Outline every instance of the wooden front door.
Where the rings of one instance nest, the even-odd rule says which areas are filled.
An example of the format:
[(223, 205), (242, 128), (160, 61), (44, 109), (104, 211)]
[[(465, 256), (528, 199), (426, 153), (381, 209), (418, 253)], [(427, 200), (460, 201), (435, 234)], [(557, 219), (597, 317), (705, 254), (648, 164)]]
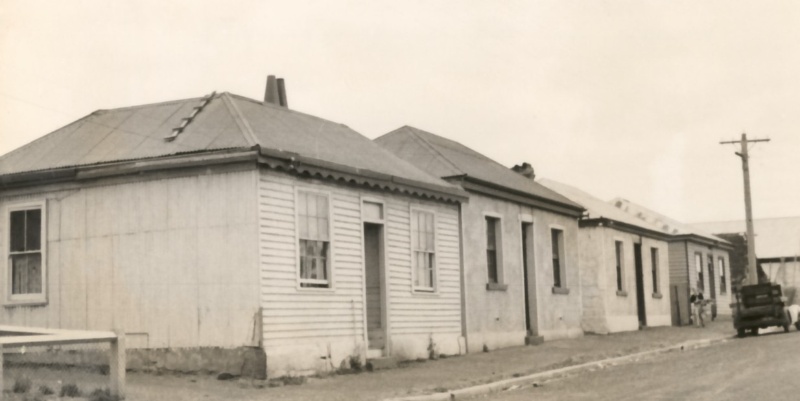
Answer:
[(645, 304), (645, 298), (644, 283), (641, 244), (634, 244), (635, 271), (636, 285), (637, 308), (638, 312), (638, 317), (641, 327), (645, 327), (647, 325)]
[(368, 344), (368, 350), (384, 350), (386, 343), (386, 320), (384, 303), (385, 299), (383, 250), (383, 224), (364, 223), (364, 252), (366, 283), (366, 309)]
[(538, 319), (537, 310), (535, 266), (534, 262), (533, 223), (522, 223), (521, 230), (523, 261), (524, 285), (524, 292), (526, 327), (529, 336), (538, 336)]

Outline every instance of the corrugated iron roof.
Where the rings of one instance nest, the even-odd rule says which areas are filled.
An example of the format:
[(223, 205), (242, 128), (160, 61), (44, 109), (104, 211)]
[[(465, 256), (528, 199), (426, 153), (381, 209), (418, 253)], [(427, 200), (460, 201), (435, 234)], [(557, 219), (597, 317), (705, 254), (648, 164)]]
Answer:
[(433, 175), (440, 177), (466, 176), (471, 177), (535, 197), (580, 209), (580, 205), (532, 180), (521, 175), (493, 160), (459, 143), (425, 131), (409, 126), (404, 126), (374, 140), (379, 144), (412, 164)]
[(664, 232), (661, 230), (657, 230), (649, 223), (619, 209), (613, 205), (577, 188), (563, 183), (547, 179), (540, 179), (539, 183), (581, 205), (586, 209), (585, 217), (589, 219), (599, 219), (603, 218), (653, 231)]
[(257, 144), (262, 148), (292, 152), (315, 159), (373, 171), (445, 188), (456, 187), (422, 171), (344, 125), (269, 104), (222, 92), (214, 96), (173, 141), (164, 141), (201, 102), (203, 98), (195, 98), (109, 110), (99, 110), (5, 155), (0, 158), (0, 175), (88, 165), (109, 162), (144, 159), (186, 153), (252, 147)]
[(681, 222), (649, 209), (625, 199), (617, 197), (607, 203), (630, 215), (635, 217), (641, 221), (645, 222), (655, 229), (670, 235), (693, 235), (724, 244), (729, 244), (728, 242), (703, 230)]
[[(790, 217), (759, 219), (753, 220), (756, 237), (756, 254), (758, 258), (776, 258), (800, 256), (800, 216), (796, 217)], [(692, 224), (693, 227), (716, 234), (732, 234), (747, 233), (745, 220), (736, 220), (734, 221), (708, 222)]]

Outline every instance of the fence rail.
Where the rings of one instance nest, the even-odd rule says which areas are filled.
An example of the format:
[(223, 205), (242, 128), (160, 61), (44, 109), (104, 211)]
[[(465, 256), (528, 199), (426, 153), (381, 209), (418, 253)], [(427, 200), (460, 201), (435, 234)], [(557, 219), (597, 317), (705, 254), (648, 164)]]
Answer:
[(126, 368), (124, 334), (107, 331), (84, 331), (64, 330), (0, 325), (0, 401), (4, 399), (3, 367), (4, 353), (7, 349), (28, 346), (68, 345), (74, 344), (109, 343), (109, 389), (111, 394), (123, 400), (125, 394), (125, 378)]

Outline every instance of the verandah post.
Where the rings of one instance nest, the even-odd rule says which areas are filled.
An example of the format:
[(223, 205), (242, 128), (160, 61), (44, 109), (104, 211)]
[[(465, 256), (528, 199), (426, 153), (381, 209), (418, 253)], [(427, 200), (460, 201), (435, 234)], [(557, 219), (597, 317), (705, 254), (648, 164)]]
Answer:
[(119, 330), (116, 333), (116, 339), (110, 342), (109, 361), (110, 390), (111, 394), (121, 399), (125, 398), (126, 363), (125, 346), (125, 336), (123, 331)]

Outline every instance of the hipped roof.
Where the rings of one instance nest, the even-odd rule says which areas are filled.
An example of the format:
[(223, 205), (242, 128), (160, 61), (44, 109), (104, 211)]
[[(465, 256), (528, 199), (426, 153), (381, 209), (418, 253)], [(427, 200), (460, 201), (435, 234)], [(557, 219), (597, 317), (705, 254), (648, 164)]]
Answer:
[[(800, 216), (795, 217), (789, 217), (758, 219), (753, 220), (755, 234), (756, 256), (760, 259), (787, 258), (800, 257)], [(746, 234), (746, 224), (744, 220), (727, 221), (698, 223), (691, 226), (716, 234)]]
[(346, 126), (285, 108), (226, 93), (213, 95), (208, 103), (173, 141), (164, 141), (204, 99), (193, 98), (139, 106), (97, 111), (5, 155), (0, 158), (0, 176), (29, 172), (134, 160), (157, 158), (192, 153), (216, 152), (221, 150), (259, 148), (297, 154), (311, 160), (319, 160), (327, 165), (351, 167), (351, 171), (368, 171), (399, 178), (405, 183), (419, 183), (423, 187), (440, 189), (446, 192), (461, 191), (451, 184), (425, 173)]
[(531, 197), (563, 206), (576, 211), (583, 210), (580, 205), (532, 180), (517, 173), (484, 155), (473, 150), (458, 142), (409, 126), (403, 126), (374, 140), (378, 143), (419, 168), (435, 176), (445, 178), (458, 177), (472, 179)]

